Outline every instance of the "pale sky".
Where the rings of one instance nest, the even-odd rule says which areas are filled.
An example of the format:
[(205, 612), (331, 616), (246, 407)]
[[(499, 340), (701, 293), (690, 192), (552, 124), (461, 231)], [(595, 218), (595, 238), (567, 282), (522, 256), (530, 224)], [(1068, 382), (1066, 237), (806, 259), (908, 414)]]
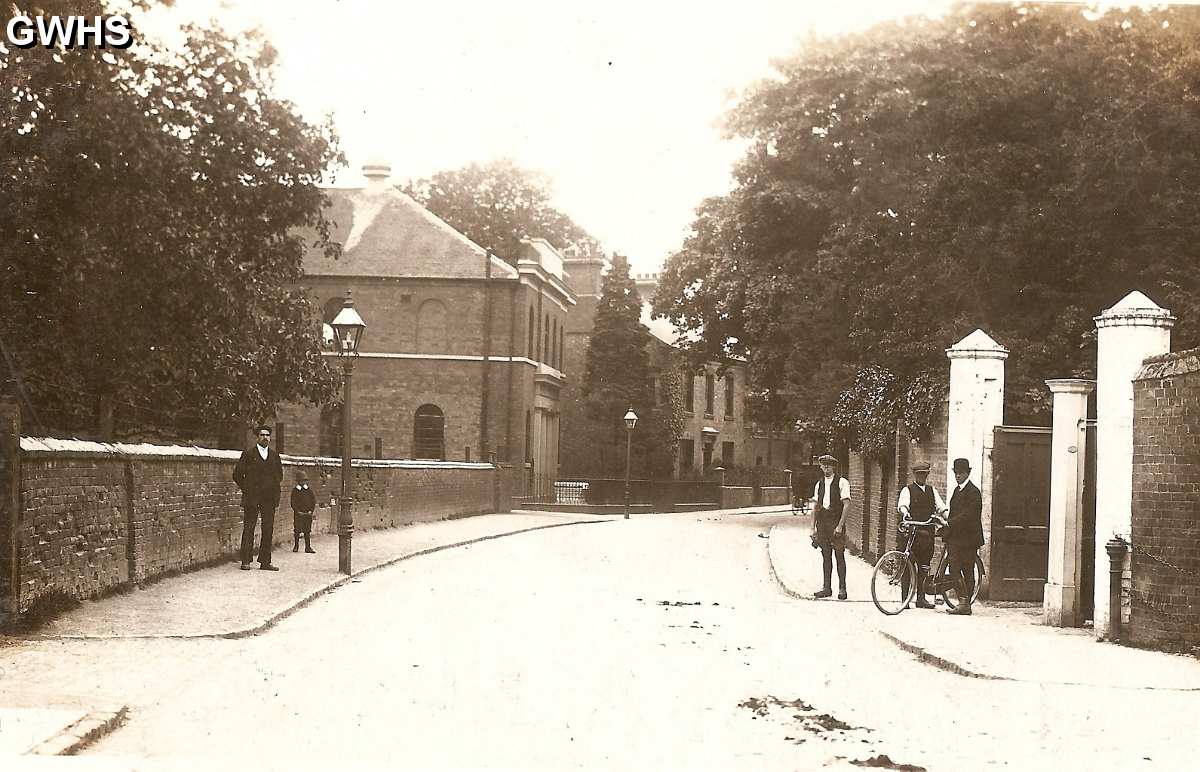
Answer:
[(177, 0), (176, 14), (195, 19), (215, 18), (230, 29), (259, 25), (280, 53), (278, 94), (295, 102), (308, 118), (331, 112), (350, 166), (339, 175), (336, 184), (358, 184), (358, 169), (369, 156), (389, 160), (398, 181), (501, 156), (546, 174), (553, 183), (555, 204), (610, 248), (628, 254), (636, 271), (657, 271), (668, 254), (678, 248), (702, 198), (729, 190), (731, 165), (741, 152), (737, 143), (722, 140), (717, 124), (736, 92), (770, 73), (770, 59), (792, 53), (810, 26), (821, 35), (862, 28), (878, 20), (944, 9), (947, 0), (745, 0), (721, 2), (510, 0), (503, 2), (348, 0)]

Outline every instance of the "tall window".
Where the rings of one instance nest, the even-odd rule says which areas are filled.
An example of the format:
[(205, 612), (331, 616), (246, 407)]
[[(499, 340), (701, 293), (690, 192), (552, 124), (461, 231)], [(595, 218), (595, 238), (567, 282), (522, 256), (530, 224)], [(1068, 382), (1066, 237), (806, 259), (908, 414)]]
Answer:
[(430, 299), (420, 305), (417, 316), (416, 333), (416, 350), (420, 353), (448, 353), (447, 326), (447, 308), (440, 300)]
[(529, 310), (527, 333), (528, 340), (527, 343), (527, 357), (532, 360), (536, 359), (534, 347), (535, 325), (535, 315), (534, 308), (531, 306)]
[(548, 363), (552, 361), (550, 351), (550, 325), (549, 316), (547, 313), (544, 317), (543, 332), (543, 345), (542, 350), (544, 357), (543, 361)]
[(425, 404), (418, 408), (414, 416), (413, 457), (423, 459), (445, 459), (444, 438), (444, 415), (439, 407), (429, 404)]
[(684, 399), (684, 403), (685, 411), (689, 413), (694, 413), (695, 381), (695, 373), (688, 373), (685, 378)]
[(556, 318), (552, 325), (551, 342), (552, 354), (550, 358), (551, 366), (558, 367), (558, 322)]
[(340, 404), (322, 407), (319, 424), (318, 437), (319, 455), (326, 457), (339, 457), (342, 452), (342, 408)]
[(724, 409), (725, 417), (730, 418), (734, 416), (734, 378), (732, 373), (725, 375), (724, 384)]
[(710, 417), (714, 414), (715, 392), (715, 377), (711, 374), (705, 374), (705, 415)]
[(734, 442), (730, 441), (722, 441), (722, 451), (721, 460), (724, 467), (729, 468), (734, 462)]
[(563, 370), (564, 356), (565, 355), (564, 348), (565, 340), (564, 327), (559, 327), (559, 360), (558, 369)]
[(686, 472), (692, 470), (695, 463), (695, 457), (694, 440), (690, 439), (681, 439), (679, 442), (679, 454), (680, 472)]

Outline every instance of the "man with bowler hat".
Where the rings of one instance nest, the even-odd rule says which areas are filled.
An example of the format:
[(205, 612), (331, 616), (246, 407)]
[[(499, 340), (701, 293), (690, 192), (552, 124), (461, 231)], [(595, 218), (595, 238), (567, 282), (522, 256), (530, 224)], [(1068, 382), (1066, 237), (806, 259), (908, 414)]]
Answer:
[[(913, 482), (901, 489), (898, 499), (897, 510), (905, 523), (927, 521), (935, 514), (941, 514), (947, 511), (942, 499), (935, 487), (927, 484), (930, 467), (929, 462), (919, 462), (912, 465)], [(927, 600), (925, 594), (925, 584), (934, 551), (934, 526), (916, 526), (911, 558), (917, 567), (916, 604), (917, 608), (933, 609), (934, 605)], [(909, 593), (907, 573), (901, 586), (906, 598)]]
[(241, 491), (244, 515), (240, 554), (241, 570), (250, 570), (253, 553), (255, 527), (260, 517), (262, 521), (258, 559), (260, 570), (279, 571), (272, 563), (272, 547), (274, 516), (281, 496), (282, 466), (279, 454), (269, 446), (272, 434), (271, 429), (264, 425), (257, 428), (257, 444), (243, 452), (234, 468), (233, 479)]
[(832, 596), (832, 561), (836, 557), (839, 582), (838, 600), (847, 600), (845, 549), (845, 520), (851, 495), (849, 480), (837, 474), (837, 459), (830, 455), (823, 455), (818, 460), (824, 476), (816, 483), (814, 491), (813, 540), (820, 547), (822, 554), (823, 588), (813, 595), (817, 598), (826, 598)]
[(948, 523), (942, 536), (947, 548), (950, 577), (961, 581), (963, 588), (959, 604), (947, 612), (954, 615), (971, 615), (971, 599), (974, 593), (974, 567), (979, 547), (985, 544), (981, 519), (982, 507), (981, 491), (968, 479), (971, 469), (968, 459), (956, 458), (951, 466), (957, 483), (950, 498)]

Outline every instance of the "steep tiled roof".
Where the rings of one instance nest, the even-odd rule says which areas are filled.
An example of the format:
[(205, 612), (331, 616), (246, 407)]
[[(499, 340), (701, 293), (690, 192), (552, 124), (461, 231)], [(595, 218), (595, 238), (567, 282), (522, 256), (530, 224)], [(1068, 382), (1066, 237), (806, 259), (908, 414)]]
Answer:
[[(326, 188), (332, 206), (325, 213), (335, 225), (331, 238), (343, 245), (343, 253), (338, 260), (327, 259), (319, 250), (310, 248), (304, 257), (304, 272), (310, 275), (393, 277), (484, 278), (486, 251), (403, 193), (389, 186), (382, 189), (356, 188)], [(517, 271), (498, 257), (491, 256), (492, 277), (517, 278)]]

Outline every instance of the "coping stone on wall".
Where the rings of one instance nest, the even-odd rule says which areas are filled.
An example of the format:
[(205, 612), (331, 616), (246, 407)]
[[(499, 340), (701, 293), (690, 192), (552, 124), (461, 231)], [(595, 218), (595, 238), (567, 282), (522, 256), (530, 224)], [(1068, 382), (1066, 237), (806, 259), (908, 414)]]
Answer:
[(1188, 374), (1200, 371), (1200, 348), (1192, 349), (1153, 356), (1146, 359), (1132, 380), (1151, 380)]

